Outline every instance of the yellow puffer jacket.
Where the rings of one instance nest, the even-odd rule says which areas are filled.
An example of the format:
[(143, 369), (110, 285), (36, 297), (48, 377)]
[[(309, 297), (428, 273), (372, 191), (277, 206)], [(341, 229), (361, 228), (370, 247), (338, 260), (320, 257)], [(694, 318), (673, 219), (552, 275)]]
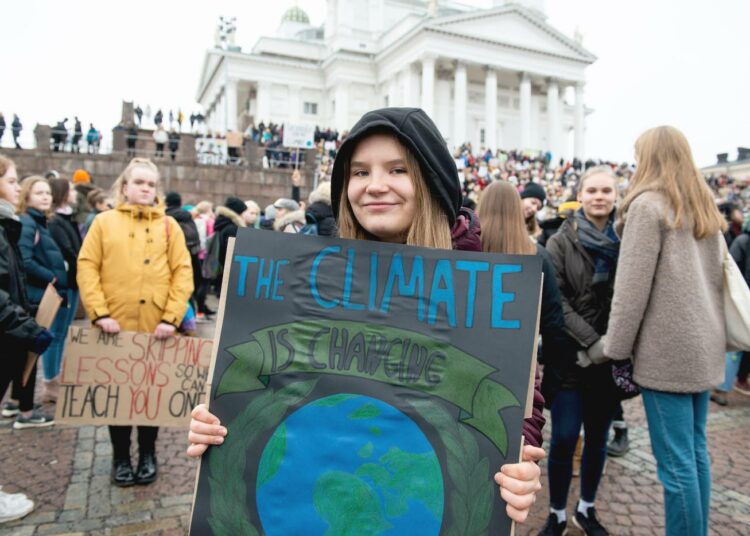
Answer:
[(77, 278), (82, 302), (92, 321), (109, 316), (118, 322), (124, 331), (153, 332), (161, 321), (179, 327), (187, 309), (188, 300), (193, 291), (193, 282), (191, 261), (182, 230), (173, 218), (165, 216), (164, 205), (154, 206), (121, 204), (116, 209), (97, 214), (87, 234), (79, 253)]

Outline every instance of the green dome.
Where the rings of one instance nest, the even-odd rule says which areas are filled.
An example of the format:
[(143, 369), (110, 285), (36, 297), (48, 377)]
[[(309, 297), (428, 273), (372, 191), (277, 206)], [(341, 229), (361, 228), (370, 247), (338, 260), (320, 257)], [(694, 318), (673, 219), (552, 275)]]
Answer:
[(286, 11), (282, 18), (282, 22), (294, 22), (307, 24), (311, 23), (309, 17), (305, 11), (295, 5)]

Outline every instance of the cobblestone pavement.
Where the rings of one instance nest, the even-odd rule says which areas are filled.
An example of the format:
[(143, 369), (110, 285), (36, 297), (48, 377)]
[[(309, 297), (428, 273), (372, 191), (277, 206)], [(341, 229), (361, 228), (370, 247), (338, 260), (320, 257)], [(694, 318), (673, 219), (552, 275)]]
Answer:
[[(0, 422), (0, 443), (3, 455), (0, 465), (0, 483), (5, 491), (14, 492), (23, 491), (36, 501), (36, 509), (24, 519), (0, 526), (0, 535), (92, 534), (98, 535), (153, 534), (177, 535), (187, 533), (197, 463), (185, 457), (186, 430), (161, 428), (157, 444), (160, 476), (153, 485), (118, 488), (110, 485), (111, 451), (107, 428), (88, 426), (78, 428), (58, 425), (47, 429), (14, 431), (7, 419)], [(630, 427), (631, 449), (625, 457), (609, 460), (597, 501), (600, 520), (614, 534), (663, 534), (663, 507), (661, 487), (658, 483), (640, 398), (626, 402), (625, 411)], [(746, 454), (749, 443), (750, 399), (732, 393), (728, 408), (711, 407), (708, 430), (713, 476), (711, 523), (711, 533), (718, 535), (750, 535), (750, 457)], [(528, 523), (517, 530), (518, 535), (536, 534), (547, 518), (548, 496), (546, 489), (539, 494)], [(578, 480), (574, 479), (570, 492), (569, 513), (577, 499)], [(211, 336), (213, 325), (202, 325), (202, 336)], [(543, 462), (543, 482), (546, 488), (546, 466)]]

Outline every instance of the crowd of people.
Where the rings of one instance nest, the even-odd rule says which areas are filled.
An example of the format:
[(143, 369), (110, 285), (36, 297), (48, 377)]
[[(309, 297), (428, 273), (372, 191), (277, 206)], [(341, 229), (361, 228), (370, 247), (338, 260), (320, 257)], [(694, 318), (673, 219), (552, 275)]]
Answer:
[[(669, 534), (707, 534), (711, 475), (706, 444), (706, 417), (710, 394), (718, 404), (732, 386), (749, 396), (747, 359), (724, 351), (722, 251), (727, 247), (748, 279), (750, 264), (746, 258), (750, 228), (744, 224), (747, 187), (725, 177), (705, 179), (696, 168), (685, 136), (669, 126), (647, 130), (634, 144), (638, 166), (595, 161), (552, 162), (550, 155), (474, 149), (467, 143), (451, 155), (434, 123), (421, 110), (385, 109), (367, 113), (346, 135), (316, 129), (315, 141), (320, 157), (317, 186), (304, 202), (300, 197), (303, 180), (300, 170), (293, 171), (290, 195), (262, 208), (254, 201), (230, 197), (218, 208), (206, 201), (185, 204), (179, 191), (161, 195), (159, 168), (149, 159), (133, 157), (108, 193), (96, 188), (85, 169), (63, 178), (55, 172), (21, 177), (13, 161), (0, 156), (0, 343), (11, 352), (1, 370), (0, 394), (13, 386), (1, 413), (18, 429), (52, 426), (55, 421), (37, 405), (56, 400), (65, 335), (80, 301), (92, 323), (105, 332), (140, 331), (164, 337), (195, 334), (195, 324), (214, 315), (205, 298), (218, 290), (229, 238), (247, 226), (273, 231), (379, 241), (437, 248), (539, 256), (544, 271), (540, 328), (541, 346), (534, 390), (534, 412), (523, 424), (523, 462), (504, 465), (494, 477), (511, 518), (523, 523), (541, 485), (538, 461), (549, 455), (550, 514), (541, 535), (563, 535), (569, 521), (566, 507), (574, 473), (580, 473), (579, 500), (569, 519), (587, 534), (608, 534), (596, 515), (596, 497), (607, 455), (624, 455), (628, 449), (627, 427), (621, 401), (642, 395), (659, 476), (664, 486), (666, 529)], [(138, 427), (139, 458), (135, 468), (130, 458), (131, 427), (110, 425), (113, 485), (124, 486), (154, 482), (158, 473), (155, 427)], [(197, 456), (222, 442), (228, 431), (204, 406), (196, 407), (190, 426), (188, 455)], [(33, 314), (48, 284), (54, 286), (64, 303), (49, 330), (36, 324)], [(20, 379), (27, 351), (41, 354), (44, 383), (41, 400), (34, 400), (35, 371), (25, 387)], [(0, 493), (0, 516), (23, 516), (34, 506), (30, 498)], [(251, 142), (265, 144), (284, 136), (279, 125), (258, 125), (247, 130)], [(550, 409), (551, 439), (546, 452), (542, 448), (543, 408)], [(674, 311), (697, 311), (673, 322)]]

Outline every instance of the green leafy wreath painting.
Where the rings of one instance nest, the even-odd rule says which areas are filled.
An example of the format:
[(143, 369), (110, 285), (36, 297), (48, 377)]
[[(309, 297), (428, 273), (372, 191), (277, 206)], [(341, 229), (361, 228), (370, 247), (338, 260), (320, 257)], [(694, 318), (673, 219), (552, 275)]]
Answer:
[[(234, 535), (461, 535), (510, 534), (511, 527), (492, 477), (502, 463), (517, 461), (536, 333), (540, 271), (533, 258), (467, 254), (418, 248), (250, 231), (239, 235), (232, 253), (234, 261), (223, 289), (223, 321), (217, 332), (217, 353), (212, 369), (210, 409), (230, 431), (222, 445), (208, 449), (200, 466), (191, 524), (191, 534)], [(370, 272), (354, 278), (357, 258), (365, 259)]]

